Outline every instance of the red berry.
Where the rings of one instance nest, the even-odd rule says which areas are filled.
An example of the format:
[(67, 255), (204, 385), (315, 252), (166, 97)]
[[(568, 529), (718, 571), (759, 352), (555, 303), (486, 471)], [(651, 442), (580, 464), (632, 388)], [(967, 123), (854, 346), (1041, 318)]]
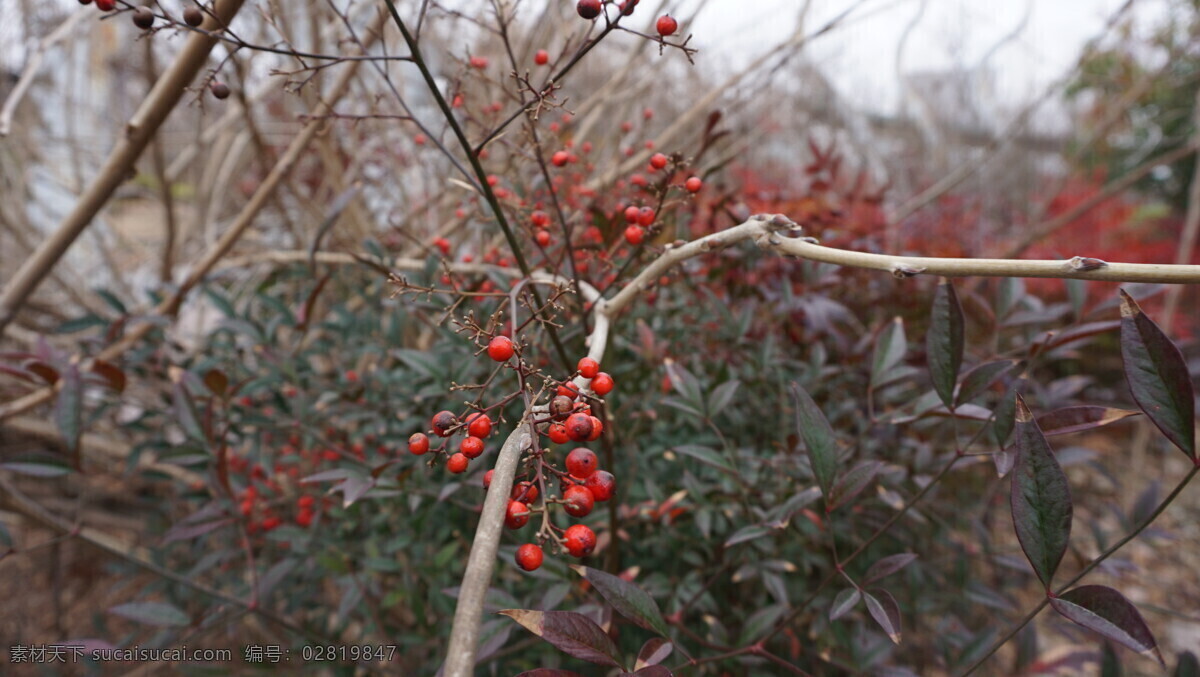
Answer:
[(668, 163), (668, 158), (661, 153), (656, 153), (650, 157), (649, 164), (653, 169), (658, 170), (665, 168)]
[(590, 514), (594, 506), (594, 497), (591, 491), (584, 486), (578, 485), (572, 485), (563, 493), (563, 506), (565, 511), (570, 515), (576, 517), (583, 517)]
[(595, 453), (586, 448), (580, 447), (570, 451), (566, 458), (566, 466), (569, 473), (574, 477), (581, 480), (585, 479), (595, 472), (598, 466), (598, 461)]
[(480, 438), (485, 438), (490, 435), (492, 428), (492, 421), (488, 415), (476, 412), (468, 416), (466, 420), (468, 424), (468, 431), (469, 435)]
[(569, 441), (570, 439), (565, 426), (561, 423), (553, 423), (549, 426), (548, 435), (553, 443), (558, 444), (563, 444)]
[(544, 556), (543, 550), (537, 544), (527, 543), (520, 546), (517, 551), (515, 556), (515, 560), (518, 566), (527, 571), (533, 571), (539, 568), (543, 562)]
[(95, 0), (95, 4), (97, 8), (102, 11), (112, 11), (116, 6), (115, 0)]
[(271, 516), (265, 518), (262, 522), (262, 529), (265, 531), (270, 531), (281, 525), (282, 521), (278, 516)]
[(535, 235), (535, 242), (541, 247), (546, 247), (550, 245), (551, 241), (551, 237), (548, 231), (540, 230)]
[(577, 365), (577, 369), (583, 378), (593, 378), (599, 371), (600, 365), (596, 360), (589, 357), (585, 357), (580, 359)]
[(474, 436), (469, 436), (464, 438), (460, 444), (460, 452), (469, 459), (477, 458), (483, 453), (484, 445), (483, 441), (479, 438)]
[(543, 49), (544, 50), (539, 50), (535, 53), (534, 60), (537, 65), (546, 65), (549, 60), (549, 55), (547, 51)]
[(474, 56), (470, 58), (469, 62), (472, 67), (478, 69), (485, 69), (488, 65), (488, 58), (479, 56)]
[(615, 478), (610, 472), (602, 470), (597, 470), (587, 477), (585, 481), (585, 485), (593, 494), (595, 501), (603, 502), (609, 500), (615, 492)]
[(648, 227), (654, 222), (656, 215), (654, 210), (649, 207), (644, 207), (639, 210), (638, 219), (638, 224), (644, 227)]
[(552, 155), (551, 160), (552, 164), (557, 167), (563, 167), (568, 163), (570, 156), (566, 151), (557, 151)]
[(595, 19), (601, 12), (601, 0), (579, 0), (577, 4), (577, 11), (580, 16), (585, 19)]
[(577, 524), (567, 528), (564, 534), (564, 544), (569, 553), (573, 556), (581, 558), (589, 554), (594, 550), (596, 543), (596, 537), (593, 531), (585, 525)]
[(301, 510), (296, 516), (295, 520), (298, 526), (305, 527), (309, 527), (314, 517), (313, 511), (309, 510)]
[(512, 340), (505, 336), (495, 336), (489, 343), (487, 349), (488, 354), (491, 359), (497, 362), (506, 362), (514, 355), (514, 349)]
[(604, 396), (613, 390), (615, 383), (612, 377), (607, 372), (601, 372), (592, 379), (590, 386), (597, 395)]
[(483, 478), (483, 486), (485, 489), (489, 488), (494, 474), (494, 469), (489, 469), (485, 474)]
[(428, 437), (423, 433), (418, 432), (409, 437), (408, 444), (408, 448), (409, 452), (415, 455), (422, 455), (428, 452), (430, 447), (430, 443)]
[(626, 0), (619, 3), (619, 8), (622, 14), (627, 16), (632, 14), (639, 0)]
[(507, 507), (505, 522), (506, 526), (511, 529), (517, 529), (522, 527), (528, 523), (530, 516), (527, 505), (519, 501), (510, 500)]
[(699, 192), (704, 184), (699, 177), (694, 176), (687, 179), (685, 183), (685, 187), (689, 192), (694, 193)]
[(663, 16), (658, 18), (656, 25), (657, 32), (662, 36), (668, 36), (674, 33), (678, 27), (678, 22), (672, 17), (668, 15)]
[(624, 211), (624, 216), (627, 222), (632, 223), (637, 223), (640, 211), (638, 207), (634, 206), (629, 206)]
[(443, 237), (439, 237), (433, 241), (433, 245), (439, 249), (444, 257), (449, 254), (451, 246), (449, 240)]
[(306, 495), (300, 497), (297, 501), (297, 506), (302, 509), (311, 509), (316, 501), (315, 497), (310, 495)]
[(570, 416), (565, 423), (566, 431), (570, 439), (577, 442), (583, 442), (591, 435), (593, 426), (590, 415), (581, 413), (577, 413)]
[(545, 211), (537, 210), (532, 213), (530, 219), (532, 224), (536, 227), (543, 228), (549, 225), (550, 221), (548, 214)]
[(629, 225), (624, 232), (624, 239), (631, 245), (636, 246), (641, 244), (644, 240), (645, 231), (640, 225)]
[(452, 412), (443, 410), (434, 415), (431, 421), (431, 427), (436, 434), (441, 437), (446, 437), (450, 436), (450, 429), (458, 423), (456, 417)]
[(344, 376), (345, 380), (349, 382), (357, 382), (358, 378), (359, 378), (357, 372), (352, 369), (345, 371)]
[(469, 463), (468, 457), (461, 453), (456, 453), (449, 457), (446, 467), (452, 474), (460, 474), (466, 471)]
[(528, 481), (522, 481), (514, 485), (510, 495), (511, 499), (528, 504), (534, 503), (539, 495), (539, 491), (536, 485)]
[(565, 382), (557, 387), (556, 395), (565, 396), (573, 400), (578, 396), (579, 392), (577, 386), (570, 382)]
[(591, 419), (593, 427), (592, 434), (587, 439), (587, 441), (595, 441), (600, 438), (603, 432), (603, 424), (601, 420), (595, 416), (591, 416)]

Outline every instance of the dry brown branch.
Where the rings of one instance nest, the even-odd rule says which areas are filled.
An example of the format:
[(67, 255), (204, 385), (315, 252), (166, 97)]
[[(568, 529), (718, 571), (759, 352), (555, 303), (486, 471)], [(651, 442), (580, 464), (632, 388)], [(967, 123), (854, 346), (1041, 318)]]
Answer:
[[(100, 170), (55, 232), (41, 244), (7, 284), (0, 298), (0, 336), (36, 288), (108, 201), (119, 185), (124, 182), (132, 168), (163, 122), (178, 103), (197, 74), (204, 66), (217, 40), (204, 34), (194, 34), (185, 44), (172, 66), (163, 74), (126, 125), (125, 134), (119, 141)], [(204, 25), (209, 30), (215, 30), (229, 23), (243, 4), (243, 0), (216, 0)]]

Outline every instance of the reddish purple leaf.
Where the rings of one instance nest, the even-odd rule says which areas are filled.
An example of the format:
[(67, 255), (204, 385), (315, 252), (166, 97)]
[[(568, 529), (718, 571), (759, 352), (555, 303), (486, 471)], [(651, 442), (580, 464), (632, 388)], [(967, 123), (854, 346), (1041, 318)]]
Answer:
[(1067, 547), (1072, 522), (1073, 508), (1067, 479), (1032, 414), (1019, 394), (1016, 398), (1015, 432), (1016, 460), (1011, 483), (1011, 509), (1015, 528), (1020, 544), (1039, 579), (1048, 588)]
[(33, 360), (23, 364), (22, 367), (27, 371), (36, 375), (49, 385), (55, 385), (60, 377), (58, 370), (46, 363), (38, 360)]
[(892, 595), (884, 589), (875, 588), (870, 591), (864, 591), (863, 596), (870, 614), (894, 643), (899, 644), (901, 640), (900, 621), (900, 611), (897, 603)]
[(1165, 668), (1164, 662), (1153, 635), (1135, 606), (1116, 590), (1105, 586), (1089, 585), (1073, 589), (1056, 598), (1050, 600), (1052, 607), (1059, 613), (1070, 620), (1103, 636), (1155, 660)]
[(1195, 438), (1194, 391), (1184, 358), (1178, 348), (1149, 317), (1144, 314), (1132, 298), (1121, 289), (1121, 346), (1125, 372), (1134, 400), (1169, 440), (1193, 460), (1197, 458)]
[(640, 587), (611, 574), (585, 566), (576, 566), (570, 567), (577, 573), (592, 583), (604, 598), (618, 613), (642, 627), (665, 636), (669, 634), (667, 626), (659, 608), (653, 598)]
[(927, 360), (934, 387), (943, 403), (949, 408), (954, 408), (954, 391), (964, 352), (964, 321), (962, 308), (954, 288), (949, 279), (941, 278), (936, 289), (931, 316), (931, 323), (926, 336)]
[(659, 637), (655, 637), (650, 639), (643, 645), (638, 654), (635, 665), (635, 670), (639, 670), (646, 667), (657, 665), (670, 656), (673, 650), (673, 644), (669, 641)]
[(877, 461), (866, 461), (857, 465), (839, 478), (832, 489), (827, 510), (831, 511), (843, 505), (863, 491), (874, 479), (883, 464)]
[(219, 397), (225, 397), (229, 386), (228, 378), (223, 371), (214, 368), (206, 371), (203, 377), (203, 381), (206, 387), (210, 392)]
[(673, 677), (673, 673), (665, 667), (660, 665), (651, 665), (643, 668), (631, 673), (621, 673), (622, 677)]
[(1037, 422), (1044, 435), (1051, 436), (1079, 432), (1104, 426), (1131, 416), (1141, 415), (1139, 411), (1097, 406), (1086, 405), (1061, 408), (1038, 417)]
[(1001, 360), (978, 365), (965, 374), (956, 395), (956, 403), (960, 405), (968, 402), (985, 392), (993, 385), (1015, 368), (1024, 368), (1017, 360)]
[(578, 613), (561, 611), (542, 611), (511, 609), (497, 612), (509, 617), (533, 633), (569, 655), (597, 664), (622, 668), (617, 649), (606, 632), (591, 619)]
[(917, 555), (913, 553), (901, 553), (885, 557), (877, 561), (870, 567), (866, 573), (862, 584), (865, 585), (872, 583), (888, 576), (898, 571), (917, 559)]
[(106, 361), (97, 359), (92, 362), (91, 371), (97, 375), (112, 389), (119, 393), (123, 393), (126, 386), (126, 376), (123, 370), (111, 363)]
[(830, 608), (829, 615), (830, 620), (837, 620), (853, 609), (862, 598), (862, 593), (860, 589), (856, 588), (846, 588), (839, 592), (835, 598)]

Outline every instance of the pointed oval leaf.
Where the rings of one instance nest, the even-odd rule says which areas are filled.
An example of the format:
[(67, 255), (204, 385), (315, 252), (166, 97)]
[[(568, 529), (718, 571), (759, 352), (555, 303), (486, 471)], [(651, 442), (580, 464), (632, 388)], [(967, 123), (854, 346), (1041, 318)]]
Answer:
[(1178, 348), (1149, 317), (1144, 314), (1132, 298), (1121, 289), (1121, 346), (1125, 372), (1133, 398), (1138, 405), (1171, 442), (1194, 460), (1197, 456), (1195, 440), (1194, 391), (1184, 358)]
[(110, 608), (109, 612), (141, 623), (158, 626), (187, 626), (192, 622), (186, 613), (172, 604), (160, 602), (134, 602), (120, 605)]
[(714, 416), (722, 412), (730, 404), (740, 385), (740, 380), (734, 379), (718, 385), (710, 394), (707, 400), (707, 410), (710, 416)]
[(868, 570), (865, 575), (863, 581), (864, 585), (880, 580), (902, 569), (912, 562), (917, 559), (917, 555), (913, 553), (900, 553), (882, 558), (874, 563)]
[(1105, 586), (1088, 585), (1078, 587), (1050, 600), (1052, 607), (1059, 613), (1070, 620), (1103, 636), (1155, 660), (1165, 668), (1164, 662), (1153, 635), (1135, 606), (1116, 590)]
[(885, 590), (878, 588), (863, 592), (863, 598), (872, 617), (895, 644), (899, 644), (901, 640), (900, 621), (900, 610), (893, 596)]
[(585, 566), (573, 565), (571, 569), (592, 583), (614, 610), (643, 628), (654, 631), (664, 636), (668, 635), (667, 625), (655, 600), (639, 586), (611, 574)]
[(639, 670), (646, 667), (657, 665), (669, 657), (673, 650), (673, 643), (662, 638), (655, 637), (648, 640), (639, 651), (635, 665), (635, 670)]
[(978, 365), (966, 373), (956, 396), (956, 403), (960, 405), (970, 401), (982, 394), (1020, 364), (1018, 360), (999, 360)]
[(991, 428), (994, 440), (1003, 449), (1008, 445), (1015, 421), (1015, 406), (1016, 396), (1025, 389), (1026, 379), (1022, 377), (1015, 380), (997, 406), (994, 412), (994, 420)]
[(1039, 579), (1048, 588), (1067, 547), (1072, 522), (1073, 506), (1066, 477), (1024, 400), (1018, 395), (1016, 399), (1015, 431), (1016, 459), (1011, 484), (1010, 502), (1015, 529), (1022, 548)]
[(1173, 677), (1200, 677), (1200, 662), (1192, 652), (1188, 651), (1180, 654), (1178, 658), (1178, 662)]
[(870, 388), (876, 388), (886, 382), (889, 372), (903, 359), (907, 346), (907, 340), (902, 319), (897, 316), (883, 329), (876, 343), (870, 379)]
[(499, 614), (508, 616), (531, 632), (569, 655), (600, 665), (622, 668), (617, 650), (607, 633), (589, 618), (579, 613), (560, 611), (539, 611), (516, 609), (500, 610)]
[(95, 359), (91, 366), (91, 371), (101, 378), (108, 386), (119, 394), (123, 392), (126, 386), (127, 380), (124, 371), (112, 363), (103, 360)]
[(883, 464), (877, 461), (866, 461), (857, 465), (839, 478), (832, 489), (828, 509), (831, 511), (844, 504), (864, 490), (874, 479)]
[(749, 525), (736, 531), (725, 541), (724, 546), (727, 547), (759, 538), (771, 532), (770, 528), (764, 525)]
[(832, 428), (823, 414), (811, 397), (799, 384), (794, 382), (792, 386), (792, 392), (796, 407), (796, 421), (798, 432), (804, 441), (808, 451), (813, 472), (822, 490), (822, 493), (829, 501), (837, 469), (837, 448), (836, 441)]
[(832, 604), (829, 613), (830, 620), (836, 620), (848, 613), (855, 607), (862, 598), (862, 592), (857, 588), (846, 588), (839, 592)]
[(77, 364), (71, 364), (62, 375), (62, 386), (56, 403), (54, 415), (55, 422), (68, 450), (73, 453), (78, 450), (82, 434), (83, 385), (80, 371)]
[(998, 478), (1003, 478), (1011, 471), (1015, 460), (1013, 454), (1007, 451), (997, 451), (992, 454), (992, 459), (996, 469)]
[(949, 408), (954, 407), (954, 391), (964, 351), (964, 325), (963, 312), (954, 288), (948, 279), (942, 278), (939, 282), (934, 298), (930, 325), (926, 338), (927, 360), (934, 387), (942, 401)]
[(1060, 408), (1038, 417), (1037, 422), (1044, 435), (1050, 436), (1074, 433), (1105, 426), (1131, 416), (1141, 415), (1139, 411), (1091, 405)]

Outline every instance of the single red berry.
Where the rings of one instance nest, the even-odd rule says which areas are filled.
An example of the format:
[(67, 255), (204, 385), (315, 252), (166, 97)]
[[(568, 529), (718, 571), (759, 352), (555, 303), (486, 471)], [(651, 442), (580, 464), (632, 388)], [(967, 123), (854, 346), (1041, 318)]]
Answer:
[[(219, 100), (223, 100), (229, 97), (231, 92), (230, 88), (225, 83), (218, 81), (213, 81), (210, 86), (210, 90), (213, 96)], [(100, 6), (100, 0), (97, 0), (97, 6)]]
[(624, 238), (631, 246), (638, 246), (644, 241), (645, 231), (641, 226), (634, 224), (627, 227), (624, 232)]
[(536, 227), (543, 228), (549, 225), (550, 221), (548, 214), (545, 211), (537, 210), (532, 213), (530, 219), (532, 224)]
[(517, 529), (522, 527), (529, 522), (530, 515), (527, 505), (519, 501), (510, 500), (507, 507), (505, 522), (506, 526), (511, 529)]
[(313, 521), (314, 515), (313, 511), (309, 510), (301, 510), (297, 515), (295, 520), (298, 526), (302, 527), (306, 527), (310, 526), (312, 521)]
[(155, 16), (153, 12), (149, 7), (141, 6), (134, 10), (132, 18), (134, 25), (143, 30), (150, 29), (153, 25), (155, 21)]
[(565, 444), (570, 439), (565, 426), (561, 423), (553, 423), (549, 426), (548, 435), (552, 442), (556, 444)]
[(115, 0), (95, 0), (95, 4), (98, 9), (105, 12), (114, 10), (116, 6)]
[(567, 433), (571, 440), (578, 442), (583, 442), (592, 434), (592, 424), (591, 417), (586, 414), (580, 413), (570, 415), (565, 423)]
[(443, 237), (438, 237), (433, 241), (433, 245), (439, 249), (444, 257), (449, 254), (451, 246), (449, 240)]
[(494, 474), (494, 469), (490, 469), (484, 474), (483, 481), (483, 486), (485, 489), (489, 488)]
[(567, 528), (564, 534), (564, 544), (569, 553), (573, 556), (581, 558), (589, 554), (594, 550), (596, 543), (596, 537), (594, 531), (585, 525), (577, 524)]
[(656, 215), (654, 210), (649, 207), (644, 207), (639, 210), (638, 219), (638, 224), (644, 227), (648, 227), (654, 222)]
[(514, 349), (512, 340), (505, 336), (495, 336), (489, 343), (487, 349), (488, 354), (491, 359), (497, 362), (506, 362), (514, 355)]
[(448, 458), (446, 466), (449, 471), (454, 474), (461, 474), (467, 470), (469, 463), (468, 457), (461, 453), (455, 453)]
[(565, 396), (573, 400), (578, 396), (579, 392), (577, 386), (570, 382), (565, 382), (559, 385), (556, 392), (556, 395)]
[(528, 505), (534, 503), (537, 499), (539, 495), (539, 491), (536, 485), (528, 481), (522, 481), (514, 485), (510, 495), (511, 499), (522, 502)]
[(601, 372), (592, 379), (590, 386), (597, 395), (604, 396), (613, 390), (615, 383), (612, 377), (607, 372)]
[(594, 497), (591, 491), (584, 486), (578, 485), (571, 485), (563, 494), (563, 505), (565, 512), (574, 517), (584, 517), (590, 513), (594, 506)]
[(428, 452), (430, 447), (430, 441), (424, 433), (418, 432), (409, 437), (408, 444), (408, 448), (409, 452), (415, 455), (422, 455)]
[(551, 243), (551, 237), (548, 231), (544, 230), (539, 230), (535, 236), (535, 242), (541, 247), (548, 247)]
[(557, 151), (552, 155), (551, 160), (552, 164), (557, 167), (564, 167), (568, 162), (571, 156), (565, 151)]
[(664, 15), (656, 20), (656, 31), (662, 36), (668, 36), (673, 34), (678, 28), (678, 22), (672, 17), (668, 15)]
[(577, 365), (577, 369), (583, 378), (592, 378), (599, 372), (600, 366), (598, 362), (594, 359), (589, 357), (585, 357), (580, 359)]
[(431, 426), (436, 435), (447, 438), (450, 434), (450, 429), (454, 427), (458, 423), (456, 417), (452, 412), (443, 410), (435, 414), (431, 421)]
[(270, 531), (281, 525), (282, 521), (278, 516), (268, 516), (262, 522), (262, 529), (265, 531)]
[(311, 509), (316, 501), (315, 497), (310, 495), (306, 495), (300, 497), (297, 501), (297, 506), (302, 509)]
[(466, 419), (469, 435), (480, 438), (485, 438), (489, 436), (492, 430), (492, 421), (488, 415), (476, 412), (469, 415)]
[(566, 466), (569, 473), (574, 477), (581, 480), (585, 479), (595, 472), (598, 466), (598, 461), (595, 453), (586, 448), (580, 447), (570, 451), (566, 458)]
[(474, 436), (468, 436), (463, 439), (460, 444), (460, 452), (469, 459), (477, 458), (483, 453), (484, 445), (483, 441), (479, 438)]
[(668, 163), (668, 157), (661, 153), (656, 153), (650, 157), (649, 163), (652, 168), (656, 170), (660, 170), (666, 167)]
[(549, 55), (547, 51), (543, 49), (544, 50), (539, 50), (535, 53), (534, 60), (537, 65), (546, 65), (549, 60)]
[(469, 61), (471, 67), (478, 69), (485, 69), (488, 65), (489, 61), (486, 57), (476, 56), (472, 56)]
[(630, 223), (637, 223), (640, 211), (638, 207), (634, 206), (629, 206), (624, 211), (625, 220)]
[(619, 4), (619, 9), (623, 15), (627, 16), (632, 14), (637, 5), (639, 0), (625, 0)]
[(615, 478), (610, 472), (602, 470), (598, 470), (589, 475), (585, 480), (585, 485), (592, 493), (596, 501), (601, 502), (609, 500), (615, 494)]
[(699, 192), (702, 188), (703, 184), (702, 180), (698, 177), (693, 176), (688, 178), (685, 183), (685, 187), (689, 192), (694, 193)]
[(515, 560), (518, 566), (527, 571), (533, 571), (539, 568), (543, 562), (544, 556), (542, 548), (535, 544), (527, 543), (522, 545), (518, 548), (515, 556)]
[(593, 427), (592, 434), (588, 437), (587, 441), (595, 441), (600, 438), (603, 432), (603, 422), (598, 418), (592, 415), (591, 419)]
[(203, 22), (204, 18), (204, 14), (198, 7), (190, 6), (183, 11), (183, 16), (184, 20), (189, 26), (196, 27), (200, 26)]
[(646, 107), (643, 111), (643, 117), (645, 120), (649, 120), (653, 118), (654, 112), (652, 108)]
[(601, 12), (601, 0), (579, 0), (577, 4), (577, 12), (582, 18), (590, 20), (596, 18)]

